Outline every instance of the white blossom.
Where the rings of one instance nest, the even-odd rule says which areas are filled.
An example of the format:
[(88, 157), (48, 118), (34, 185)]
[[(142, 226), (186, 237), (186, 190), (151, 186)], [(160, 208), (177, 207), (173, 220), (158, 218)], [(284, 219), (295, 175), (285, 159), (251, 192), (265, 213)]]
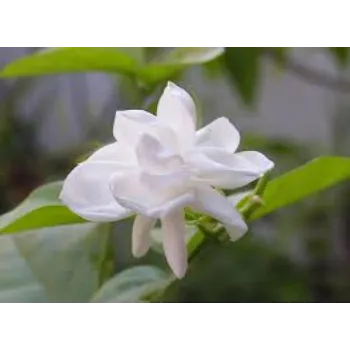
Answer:
[(196, 132), (196, 110), (194, 102), (187, 92), (169, 81), (159, 101), (156, 116), (142, 110), (117, 111), (113, 131), (116, 141), (99, 149), (72, 171), (65, 180), (60, 198), (71, 210), (87, 220), (98, 222), (111, 222), (136, 214), (132, 235), (132, 250), (134, 256), (140, 257), (149, 250), (151, 229), (160, 218), (163, 234), (163, 245), (166, 258), (175, 275), (180, 278), (184, 276), (187, 268), (187, 254), (186, 249), (184, 207), (204, 213), (218, 220), (224, 225), (232, 241), (238, 239), (247, 231), (247, 226), (241, 216), (227, 198), (214, 188), (234, 189), (244, 186), (260, 177), (273, 167), (273, 163), (263, 155), (255, 151), (236, 152), (240, 141), (240, 134), (227, 118), (222, 116)]

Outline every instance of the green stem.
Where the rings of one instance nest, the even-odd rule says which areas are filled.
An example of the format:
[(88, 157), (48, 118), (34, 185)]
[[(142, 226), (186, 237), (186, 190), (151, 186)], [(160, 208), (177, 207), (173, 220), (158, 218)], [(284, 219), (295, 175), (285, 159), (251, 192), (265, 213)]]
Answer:
[(265, 175), (260, 178), (256, 186), (254, 191), (254, 195), (261, 196), (264, 192), (269, 179), (269, 173), (266, 173)]
[(245, 206), (243, 206), (240, 210), (241, 215), (244, 217), (246, 221), (250, 221), (249, 220), (251, 216), (257, 209), (263, 205), (263, 201), (262, 201), (261, 197), (257, 196), (258, 195), (253, 195)]
[(204, 228), (200, 227), (194, 236), (193, 236), (188, 245), (188, 261), (192, 263), (193, 260), (203, 248), (203, 247), (208, 245), (214, 240), (207, 235), (203, 233), (203, 229)]

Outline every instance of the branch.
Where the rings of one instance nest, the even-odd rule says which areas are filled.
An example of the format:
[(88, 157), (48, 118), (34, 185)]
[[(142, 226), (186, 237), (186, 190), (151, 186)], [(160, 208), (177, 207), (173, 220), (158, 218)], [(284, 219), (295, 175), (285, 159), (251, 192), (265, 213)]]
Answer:
[(308, 67), (298, 62), (287, 56), (282, 58), (272, 50), (266, 50), (265, 53), (277, 63), (283, 66), (287, 70), (311, 84), (325, 87), (329, 89), (336, 90), (340, 92), (350, 92), (350, 81), (346, 79), (338, 78), (334, 77), (319, 70)]

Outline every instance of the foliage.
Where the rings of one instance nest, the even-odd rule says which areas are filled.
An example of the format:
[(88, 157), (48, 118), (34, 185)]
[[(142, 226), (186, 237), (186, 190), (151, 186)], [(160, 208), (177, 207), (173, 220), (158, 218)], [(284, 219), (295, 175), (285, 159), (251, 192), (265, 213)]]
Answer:
[[(175, 281), (169, 273), (155, 266), (135, 266), (114, 275), (114, 257), (110, 242), (112, 236), (110, 224), (99, 225), (87, 223), (63, 206), (58, 197), (62, 182), (53, 182), (37, 188), (17, 207), (0, 217), (0, 302), (133, 302), (177, 300), (201, 301), (194, 287), (200, 283), (225, 285), (217, 295), (203, 293), (203, 301), (222, 300), (233, 301), (238, 300), (233, 292), (245, 284), (246, 301), (259, 301), (259, 295), (266, 295), (270, 301), (305, 301), (310, 297), (298, 282), (306, 276), (269, 248), (255, 248), (255, 243), (247, 245), (247, 237), (235, 245), (223, 245), (204, 237), (197, 219), (192, 217), (191, 227), (199, 228), (198, 233), (191, 232), (187, 250), (196, 255), (198, 247), (203, 248), (192, 264), (188, 278), (181, 282)], [(215, 63), (224, 71), (245, 104), (252, 105), (256, 100), (261, 78), (261, 62), (264, 57), (272, 57), (282, 65), (289, 52), (283, 48), (176, 48), (151, 52), (143, 48), (134, 51), (116, 48), (57, 48), (43, 50), (11, 62), (0, 71), (0, 78), (9, 78), (95, 71), (121, 75), (132, 81), (138, 89), (142, 103), (151, 97), (167, 80), (179, 77), (191, 66)], [(350, 178), (350, 159), (343, 157), (320, 157), (286, 173), (271, 178), (262, 194), (263, 205), (255, 209), (247, 219), (252, 221), (313, 196)], [(283, 267), (279, 274), (292, 273), (294, 282), (299, 286), (295, 289), (291, 288), (288, 282), (282, 284), (283, 298), (268, 291), (274, 288), (274, 281), (260, 280), (262, 291), (255, 294), (249, 278), (250, 273), (237, 267), (245, 262), (245, 256), (258, 258), (250, 265), (259, 270), (251, 273), (263, 276), (266, 270), (276, 267), (273, 258)], [(327, 48), (328, 52), (341, 67), (347, 66), (349, 58), (349, 48)], [(219, 277), (222, 269), (230, 270), (242, 283), (225, 284)], [(215, 265), (215, 255), (219, 252), (225, 256), (225, 266)], [(153, 248), (156, 253), (162, 253), (155, 234)], [(204, 270), (210, 281), (204, 279)], [(225, 295), (220, 295), (224, 289), (228, 291)]]
[(0, 302), (84, 302), (89, 301), (99, 286), (100, 275), (101, 271), (100, 256), (104, 252), (103, 247), (105, 241), (108, 237), (108, 228), (101, 225), (91, 224), (59, 226), (52, 228), (29, 231), (20, 235), (0, 237)]

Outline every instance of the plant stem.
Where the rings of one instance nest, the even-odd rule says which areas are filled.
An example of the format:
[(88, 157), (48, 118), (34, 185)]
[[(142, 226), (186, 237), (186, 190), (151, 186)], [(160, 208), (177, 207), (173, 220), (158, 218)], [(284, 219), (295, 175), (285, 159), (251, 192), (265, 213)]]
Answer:
[(203, 227), (199, 227), (197, 232), (196, 233), (192, 238), (189, 244), (188, 245), (188, 261), (192, 263), (193, 260), (204, 247), (208, 246), (213, 242), (216, 240), (213, 237), (213, 233), (211, 233), (210, 237), (208, 234), (204, 234), (203, 231)]

